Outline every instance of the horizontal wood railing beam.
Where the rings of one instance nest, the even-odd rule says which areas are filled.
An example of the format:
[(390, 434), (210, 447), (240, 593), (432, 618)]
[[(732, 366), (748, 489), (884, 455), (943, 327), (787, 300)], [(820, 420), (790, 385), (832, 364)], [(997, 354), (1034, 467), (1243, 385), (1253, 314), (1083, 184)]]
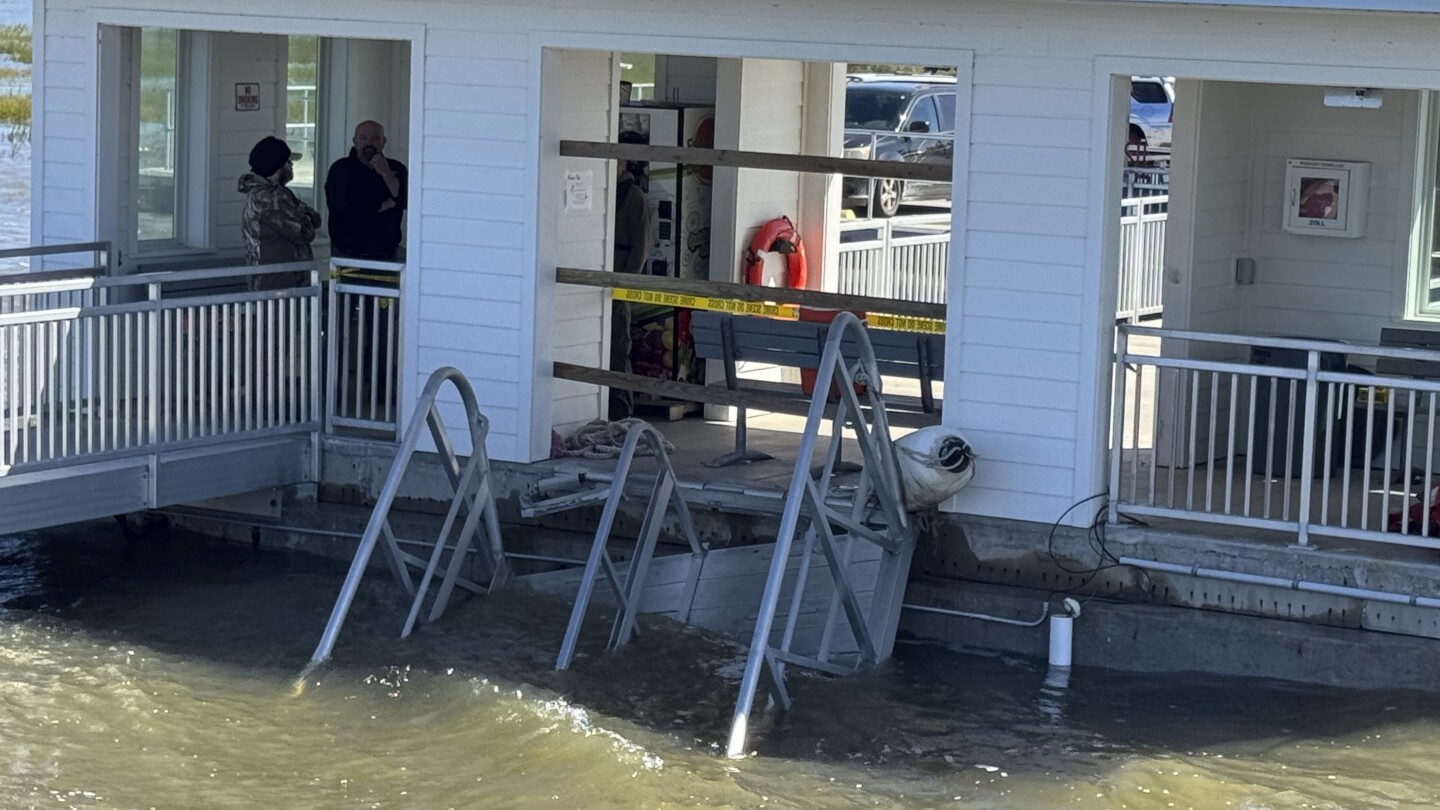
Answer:
[[(661, 398), (709, 404), (742, 407), (776, 413), (804, 416), (808, 414), (809, 399), (753, 390), (732, 390), (724, 387), (672, 381), (629, 373), (612, 371), (557, 361), (553, 363), (553, 376), (560, 379), (650, 394)], [(888, 410), (887, 417), (891, 425), (902, 427), (922, 427), (939, 423), (938, 415)], [(827, 416), (833, 417), (835, 405), (831, 404), (826, 409)]]
[(805, 415), (809, 403), (804, 400), (759, 392), (732, 390), (726, 388), (673, 381), (622, 372), (594, 368), (556, 361), (554, 365), (554, 376), (561, 379), (651, 394), (661, 397), (716, 405), (743, 406), (769, 411)]
[(559, 267), (556, 271), (556, 283), (598, 287), (615, 287), (696, 296), (797, 305), (831, 309), (882, 313), (943, 320), (946, 316), (946, 305), (787, 288), (769, 287), (735, 283), (697, 280)]
[(559, 147), (560, 156), (567, 157), (644, 161), (725, 167), (790, 171), (799, 172), (889, 178), (911, 181), (952, 182), (952, 163), (914, 163), (734, 150), (569, 140), (561, 140)]

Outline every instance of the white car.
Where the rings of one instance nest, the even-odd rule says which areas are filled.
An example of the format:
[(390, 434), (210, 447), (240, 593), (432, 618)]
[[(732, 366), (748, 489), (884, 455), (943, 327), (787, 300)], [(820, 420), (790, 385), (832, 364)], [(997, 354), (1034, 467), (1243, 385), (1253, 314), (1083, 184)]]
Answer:
[(1172, 131), (1174, 92), (1173, 77), (1146, 77), (1132, 76), (1129, 115), (1129, 142), (1142, 143), (1149, 149), (1169, 149), (1172, 142)]

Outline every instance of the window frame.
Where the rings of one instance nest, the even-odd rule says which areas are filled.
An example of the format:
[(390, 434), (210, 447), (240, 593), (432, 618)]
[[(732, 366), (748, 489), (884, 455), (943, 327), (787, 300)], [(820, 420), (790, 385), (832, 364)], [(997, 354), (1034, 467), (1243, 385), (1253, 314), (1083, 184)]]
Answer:
[[(213, 239), (210, 224), (210, 201), (211, 181), (209, 177), (211, 42), (208, 32), (172, 28), (176, 37), (176, 121), (175, 158), (176, 174), (174, 218), (171, 237), (143, 239), (140, 233), (138, 195), (131, 205), (128, 227), (134, 238), (134, 255), (138, 258), (153, 258), (211, 250)], [(136, 57), (131, 62), (134, 108), (132, 153), (139, 155), (139, 100), (141, 73), (141, 40), (136, 40)], [(139, 189), (139, 157), (130, 163), (132, 189)], [(190, 205), (193, 200), (205, 200), (206, 204), (197, 208)], [(137, 33), (143, 37), (142, 28)]]
[(1405, 274), (1404, 304), (1401, 320), (1440, 324), (1440, 304), (1430, 305), (1430, 286), (1440, 280), (1437, 264), (1440, 260), (1440, 247), (1435, 241), (1440, 232), (1435, 219), (1440, 213), (1440, 132), (1440, 91), (1429, 90), (1420, 92), (1416, 123), (1418, 133), (1413, 178), (1414, 182), (1412, 206), (1414, 221), (1419, 227), (1412, 227)]

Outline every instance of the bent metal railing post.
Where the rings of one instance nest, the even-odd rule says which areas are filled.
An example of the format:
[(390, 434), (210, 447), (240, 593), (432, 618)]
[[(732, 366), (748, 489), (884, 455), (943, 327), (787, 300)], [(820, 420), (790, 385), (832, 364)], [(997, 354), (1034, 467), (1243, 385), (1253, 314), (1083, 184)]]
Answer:
[[(489, 420), (480, 412), (472, 387), (462, 372), (451, 367), (441, 367), (431, 374), (423, 390), (384, 483), (332, 612), (306, 672), (329, 658), (375, 548), (382, 538), (392, 574), (413, 599), (401, 636), (410, 634), (445, 550), (451, 551), (441, 586), (432, 605), (430, 620), (440, 618), (456, 585), (481, 594), (504, 583), (509, 577), (490, 480), (490, 464), (485, 446)], [(428, 561), (401, 550), (389, 524), (389, 514), (422, 432), (429, 428), (454, 493), (451, 506)], [(437, 396), (446, 381), (453, 385), (463, 402), (471, 441), (471, 455), (462, 469), (436, 405)], [(486, 540), (476, 546), (489, 583), (482, 586), (459, 576), (480, 519), (485, 522)], [(454, 522), (463, 511), (466, 520), (458, 537), (449, 545)], [(425, 570), (418, 587), (411, 581), (406, 565)]]
[[(768, 668), (780, 702), (789, 705), (784, 683), (784, 666), (795, 665), (834, 675), (853, 670), (830, 660), (831, 625), (842, 611), (860, 651), (855, 666), (877, 662), (889, 656), (914, 543), (913, 528), (906, 515), (897, 462), (881, 390), (881, 376), (864, 327), (853, 313), (841, 312), (830, 326), (789, 487), (728, 739), (727, 756), (742, 757), (745, 751), (749, 716), (754, 702), (762, 668)], [(814, 653), (801, 655), (792, 649), (811, 553), (818, 544), (834, 584), (828, 623)], [(852, 430), (864, 460), (864, 470), (847, 515), (839, 513), (826, 499), (846, 429)], [(876, 544), (883, 552), (869, 609), (858, 602), (847, 565), (855, 539)], [(780, 644), (770, 642), (791, 562), (791, 548), (804, 520), (806, 536)], [(840, 402), (833, 419), (824, 467), (818, 482), (810, 476), (828, 397), (832, 387), (838, 388)], [(865, 513), (873, 496), (885, 527), (879, 530), (866, 525)], [(856, 388), (857, 381), (863, 384), (863, 404)], [(845, 350), (855, 352), (853, 362), (842, 355)], [(836, 549), (844, 542), (844, 555)]]
[[(691, 550), (690, 570), (681, 604), (686, 606), (678, 619), (686, 621), (706, 552), (699, 541), (690, 512), (664, 447), (664, 439), (654, 427), (642, 422), (631, 427), (621, 450), (576, 597), (571, 616), (556, 662), (556, 670), (566, 670), (573, 659), (580, 631), (597, 579), (604, 574), (617, 601), (618, 609), (607, 649), (622, 647), (634, 632), (648, 570), (668, 508), (673, 505), (682, 532)], [(642, 441), (650, 451), (658, 470), (625, 580), (621, 582), (607, 548), (634, 459)]]

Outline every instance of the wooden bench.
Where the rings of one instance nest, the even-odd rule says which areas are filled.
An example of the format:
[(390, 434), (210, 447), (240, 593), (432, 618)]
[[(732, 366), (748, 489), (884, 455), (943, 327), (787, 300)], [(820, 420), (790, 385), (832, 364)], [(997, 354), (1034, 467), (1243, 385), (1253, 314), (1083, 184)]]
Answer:
[[(1423, 349), (1433, 351), (1440, 350), (1440, 331), (1403, 328), (1381, 328), (1379, 345), (1386, 347)], [(1376, 374), (1419, 378), (1440, 378), (1440, 361), (1403, 358), (1380, 357), (1376, 359)]]
[[(707, 463), (712, 467), (771, 458), (746, 448), (746, 411), (749, 406), (769, 410), (776, 396), (808, 402), (809, 396), (797, 385), (740, 379), (736, 370), (739, 362), (755, 362), (802, 369), (818, 368), (831, 325), (822, 322), (794, 321), (700, 311), (692, 314), (691, 328), (696, 356), (723, 363), (725, 388), (740, 395), (734, 403), (737, 409), (735, 450)], [(943, 380), (944, 335), (867, 329), (881, 375), (913, 379), (920, 383), (920, 397), (885, 395), (887, 413), (919, 415), (925, 417), (910, 423), (938, 423), (939, 414), (933, 391), (934, 381)]]

